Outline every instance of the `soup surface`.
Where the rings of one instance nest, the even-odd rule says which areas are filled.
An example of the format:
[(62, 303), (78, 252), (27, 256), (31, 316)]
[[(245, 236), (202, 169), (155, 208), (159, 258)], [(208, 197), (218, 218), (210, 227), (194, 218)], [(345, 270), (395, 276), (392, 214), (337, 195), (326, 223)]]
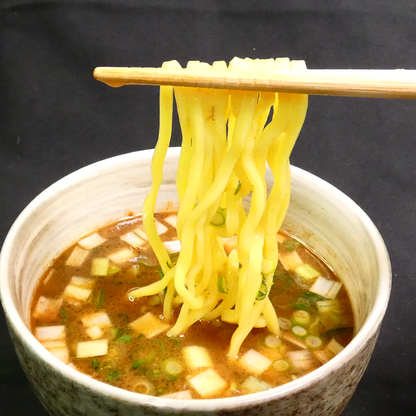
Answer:
[[(169, 329), (175, 321), (181, 302), (176, 298), (176, 309), (171, 317), (163, 317), (163, 293), (134, 300), (127, 295), (132, 289), (150, 284), (161, 279), (161, 270), (144, 233), (141, 216), (123, 219), (84, 238), (61, 254), (43, 276), (35, 292), (31, 310), (31, 329), (39, 341), (60, 360), (97, 380), (132, 391), (152, 395), (188, 399), (228, 397), (257, 392), (281, 385), (304, 375), (319, 367), (339, 353), (352, 340), (354, 323), (350, 302), (344, 286), (324, 262), (292, 236), (284, 233), (279, 234), (279, 261), (269, 295), (278, 315), (281, 332), (280, 338), (271, 334), (260, 320), (242, 345), (239, 357), (231, 359), (227, 356), (230, 340), (236, 326), (227, 322), (227, 317), (207, 322), (198, 322), (178, 338), (169, 336)], [(180, 246), (176, 232), (176, 213), (156, 214), (158, 231), (174, 263)], [(225, 276), (218, 276), (218, 289), (224, 293), (228, 290)], [(232, 238), (223, 243), (227, 252), (231, 251), (236, 243)], [(260, 288), (257, 297), (265, 296), (266, 288)]]

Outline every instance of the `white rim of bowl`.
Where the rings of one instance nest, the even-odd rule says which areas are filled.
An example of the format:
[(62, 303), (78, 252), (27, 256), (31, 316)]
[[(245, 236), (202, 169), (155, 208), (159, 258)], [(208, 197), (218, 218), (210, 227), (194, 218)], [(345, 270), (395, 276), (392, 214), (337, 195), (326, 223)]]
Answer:
[[(271, 399), (275, 401), (289, 394), (293, 394), (300, 391), (309, 385), (313, 385), (321, 379), (353, 358), (363, 347), (368, 339), (374, 336), (385, 314), (391, 290), (391, 267), (388, 253), (383, 240), (377, 228), (365, 212), (350, 198), (335, 187), (322, 179), (297, 167), (291, 166), (292, 174), (300, 177), (304, 181), (312, 182), (315, 189), (324, 189), (328, 192), (334, 193), (341, 203), (355, 213), (365, 226), (378, 254), (378, 263), (379, 285), (375, 303), (369, 315), (359, 331), (345, 349), (327, 363), (310, 373), (284, 385), (263, 392), (230, 398), (182, 400), (149, 396), (132, 392), (103, 383), (93, 379), (64, 364), (47, 351), (37, 340), (24, 323), (12, 301), (11, 291), (8, 281), (8, 270), (4, 258), (13, 245), (17, 231), (31, 213), (55, 195), (74, 185), (74, 182), (83, 182), (92, 176), (96, 176), (118, 162), (126, 163), (137, 160), (139, 154), (142, 161), (147, 159), (150, 163), (154, 150), (150, 149), (125, 154), (102, 160), (73, 172), (51, 185), (30, 202), (15, 221), (5, 239), (0, 256), (0, 295), (4, 310), (15, 329), (20, 335), (26, 346), (39, 356), (45, 363), (54, 368), (65, 377), (99, 394), (137, 405), (192, 411), (216, 411), (242, 408), (262, 403)], [(180, 148), (169, 148), (167, 158), (178, 157)]]

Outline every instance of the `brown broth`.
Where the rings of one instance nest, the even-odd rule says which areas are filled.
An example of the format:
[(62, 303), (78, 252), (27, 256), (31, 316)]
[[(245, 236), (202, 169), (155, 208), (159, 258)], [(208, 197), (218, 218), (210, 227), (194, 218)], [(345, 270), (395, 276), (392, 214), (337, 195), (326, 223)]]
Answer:
[[(221, 378), (226, 381), (228, 387), (220, 393), (209, 397), (223, 397), (236, 396), (248, 393), (240, 387), (250, 374), (241, 368), (239, 361), (231, 361), (226, 357), (231, 337), (237, 326), (216, 320), (212, 322), (197, 322), (184, 334), (177, 338), (169, 338), (165, 332), (149, 339), (132, 331), (128, 324), (148, 312), (158, 316), (163, 314), (163, 304), (149, 305), (149, 297), (132, 301), (127, 294), (132, 288), (145, 286), (159, 279), (159, 265), (148, 243), (134, 250), (135, 257), (121, 265), (119, 272), (103, 277), (95, 277), (92, 292), (87, 301), (76, 303), (64, 300), (56, 311), (55, 316), (34, 317), (36, 306), (41, 296), (51, 299), (59, 299), (73, 276), (90, 278), (91, 266), (94, 257), (104, 257), (122, 248), (129, 248), (128, 244), (120, 240), (119, 236), (132, 231), (142, 224), (141, 216), (121, 220), (98, 231), (107, 240), (92, 250), (80, 267), (69, 267), (64, 264), (73, 250), (73, 246), (64, 251), (44, 274), (34, 294), (31, 309), (31, 329), (34, 334), (38, 327), (64, 325), (66, 330), (66, 345), (68, 349), (68, 362), (78, 370), (98, 380), (132, 391), (144, 392), (137, 383), (144, 378), (153, 385), (149, 394), (161, 396), (190, 389), (193, 398), (201, 398), (191, 387), (188, 381), (190, 377), (202, 372), (202, 369), (187, 371), (182, 352), (182, 347), (195, 345), (207, 348), (214, 363), (214, 369)], [(275, 306), (278, 317), (293, 320), (294, 310), (307, 309), (311, 315), (311, 324), (305, 326), (309, 334), (319, 336), (323, 343), (317, 350), (324, 351), (329, 341), (333, 339), (344, 347), (352, 340), (354, 323), (350, 301), (343, 285), (336, 298), (339, 304), (337, 310), (329, 315), (319, 315), (316, 310), (316, 296), (307, 291), (308, 285), (295, 273), (286, 271), (279, 261), (270, 293), (270, 298)], [(104, 329), (102, 337), (109, 340), (107, 355), (78, 359), (76, 355), (76, 343), (92, 340), (86, 333), (81, 317), (104, 310), (111, 319), (112, 328)], [(304, 349), (284, 339), (278, 348), (267, 348), (264, 340), (270, 334), (266, 327), (253, 330), (241, 346), (240, 357), (252, 348), (274, 362), (282, 358), (290, 363), (290, 352)], [(286, 239), (278, 248), (282, 254), (295, 250), (303, 261), (311, 265), (322, 276), (334, 281), (340, 281), (327, 265), (292, 236), (283, 233)], [(272, 364), (266, 371), (255, 377), (275, 387), (291, 381), (319, 367), (323, 362), (313, 350), (308, 369), (297, 368), (293, 365), (287, 371), (276, 371)], [(177, 240), (176, 229), (164, 221), (169, 214), (158, 214), (155, 218), (169, 229), (162, 236), (163, 240)], [(177, 375), (167, 374), (163, 366), (170, 358), (182, 363), (184, 371)], [(286, 335), (297, 338), (290, 330), (282, 330), (282, 339)], [(177, 310), (169, 323), (174, 322)], [(150, 303), (158, 301), (156, 296)], [(298, 342), (305, 343), (300, 337)]]

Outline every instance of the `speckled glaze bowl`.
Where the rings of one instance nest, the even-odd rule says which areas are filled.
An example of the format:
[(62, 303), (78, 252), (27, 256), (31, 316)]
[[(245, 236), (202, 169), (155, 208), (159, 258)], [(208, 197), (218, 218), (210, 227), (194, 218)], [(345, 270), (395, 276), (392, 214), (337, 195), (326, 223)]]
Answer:
[[(62, 179), (41, 193), (19, 216), (5, 240), (0, 259), (0, 283), (1, 297), (11, 335), (20, 361), (39, 399), (51, 415), (73, 416), (86, 415), (190, 415), (275, 415), (284, 416), (303, 415), (328, 416), (340, 414), (355, 390), (372, 354), (389, 298), (391, 281), (391, 271), (387, 250), (377, 229), (365, 213), (351, 200), (337, 189), (320, 179), (298, 168), (292, 168), (292, 198), (284, 228), (298, 236), (322, 255), (342, 278), (349, 292), (353, 304), (358, 331), (354, 339), (342, 352), (329, 362), (306, 376), (280, 387), (263, 392), (236, 398), (185, 401), (152, 397), (125, 391), (94, 380), (65, 365), (43, 348), (28, 329), (31, 298), (39, 278), (54, 257), (88, 231), (125, 216), (128, 211), (140, 212), (151, 181), (149, 167), (153, 151), (144, 151), (124, 155), (99, 162), (82, 169)], [(160, 209), (165, 208), (167, 201), (176, 201), (175, 174), (179, 149), (170, 149), (165, 167), (165, 178), (158, 204)]]

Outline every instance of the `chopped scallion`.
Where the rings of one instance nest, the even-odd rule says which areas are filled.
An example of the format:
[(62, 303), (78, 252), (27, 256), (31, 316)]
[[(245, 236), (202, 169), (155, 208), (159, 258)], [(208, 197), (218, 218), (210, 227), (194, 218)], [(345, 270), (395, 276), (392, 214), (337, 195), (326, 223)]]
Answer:
[(111, 382), (118, 378), (119, 376), (120, 378), (120, 371), (118, 370), (116, 370), (112, 372), (107, 376), (106, 381)]
[(318, 348), (320, 348), (322, 345), (322, 341), (319, 337), (310, 335), (306, 337), (305, 341), (308, 346), (313, 349)]
[(164, 365), (164, 369), (166, 372), (167, 373), (171, 375), (176, 376), (181, 373), (182, 373), (183, 369), (183, 367), (181, 363), (175, 360), (167, 360)]
[(288, 370), (290, 367), (290, 366), (289, 362), (283, 359), (278, 359), (280, 360), (275, 360), (272, 365), (275, 370), (279, 372), (283, 372)]
[(99, 296), (96, 309), (100, 309), (103, 306), (104, 300), (105, 291), (103, 287), (101, 287), (100, 290)]
[(98, 371), (100, 367), (99, 361), (97, 359), (93, 359), (91, 363), (91, 367), (95, 370), (93, 371)]
[(165, 347), (161, 341), (160, 340), (156, 340), (162, 351), (165, 351)]
[(118, 339), (118, 341), (125, 343), (128, 343), (132, 341), (133, 337), (131, 335), (125, 334), (121, 336)]
[(310, 314), (308, 311), (300, 309), (298, 309), (293, 313), (293, 317), (292, 319), (294, 324), (301, 325), (308, 325), (310, 322)]
[(256, 300), (262, 300), (266, 298), (268, 290), (266, 281), (263, 279), (256, 297)]
[(225, 211), (223, 208), (219, 207), (217, 211), (212, 218), (210, 224), (214, 226), (219, 227), (224, 226), (226, 221), (226, 216)]
[(305, 337), (307, 334), (307, 330), (304, 328), (300, 326), (296, 325), (291, 328), (293, 333), (297, 336), (301, 338)]
[(144, 359), (137, 359), (137, 360), (133, 362), (132, 367), (134, 369), (136, 369), (152, 361), (156, 355), (155, 352), (152, 352), (149, 356)]
[(274, 335), (268, 335), (265, 339), (264, 341), (265, 345), (269, 348), (275, 349), (281, 346), (282, 344), (282, 343), (281, 339)]
[(229, 290), (227, 281), (225, 277), (223, 276), (219, 276), (218, 279), (218, 289), (221, 293), (226, 294), (227, 294)]

